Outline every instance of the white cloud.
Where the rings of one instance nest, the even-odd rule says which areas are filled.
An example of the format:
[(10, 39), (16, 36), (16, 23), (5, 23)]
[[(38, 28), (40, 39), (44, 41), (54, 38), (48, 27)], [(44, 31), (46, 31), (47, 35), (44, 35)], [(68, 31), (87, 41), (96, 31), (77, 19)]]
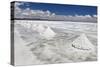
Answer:
[(17, 7), (24, 4), (25, 3), (20, 2), (16, 2), (15, 5), (15, 7)]
[(97, 17), (97, 15), (93, 15), (93, 17)]
[(29, 8), (25, 8), (27, 9), (23, 10), (21, 14), (24, 15), (28, 15), (26, 16), (30, 15), (31, 9)]
[(52, 12), (52, 16), (55, 16), (57, 14), (53, 13)]
[(85, 15), (84, 17), (88, 18), (92, 18), (92, 16), (90, 15)]
[(75, 15), (75, 17), (83, 18), (85, 16), (81, 15)]
[(75, 17), (82, 18), (92, 18), (92, 16), (90, 15), (75, 15)]
[(24, 4), (25, 3), (15, 2), (15, 7), (14, 5), (15, 9), (15, 17), (21, 16), (20, 15), (20, 14), (22, 11), (23, 10), (19, 8), (19, 6)]

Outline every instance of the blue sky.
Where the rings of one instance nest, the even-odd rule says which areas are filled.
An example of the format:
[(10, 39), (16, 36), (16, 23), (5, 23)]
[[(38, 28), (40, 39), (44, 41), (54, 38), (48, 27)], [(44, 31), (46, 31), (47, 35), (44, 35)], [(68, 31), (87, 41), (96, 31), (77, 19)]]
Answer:
[(49, 10), (49, 11), (58, 15), (92, 15), (90, 16), (94, 15), (97, 15), (97, 7), (95, 6), (87, 6), (73, 5), (68, 5), (60, 4), (62, 5), (54, 4), (41, 3), (37, 3), (25, 2), (21, 2), (25, 4), (21, 5), (19, 5), (19, 8), (24, 9), (29, 8), (33, 10), (41, 10), (45, 11)]

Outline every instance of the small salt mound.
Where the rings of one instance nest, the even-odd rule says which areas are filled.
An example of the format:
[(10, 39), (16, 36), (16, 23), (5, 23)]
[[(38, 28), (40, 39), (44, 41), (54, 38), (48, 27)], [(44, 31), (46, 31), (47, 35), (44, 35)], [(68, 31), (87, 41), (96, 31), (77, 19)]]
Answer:
[(79, 37), (75, 40), (72, 42), (72, 47), (82, 50), (90, 50), (88, 51), (93, 50), (94, 50), (94, 45), (90, 42), (85, 34), (81, 34), (83, 35), (79, 35), (81, 36)]
[(37, 30), (39, 33), (45, 32), (43, 31), (47, 28), (43, 25), (42, 24), (38, 25)]
[(45, 26), (41, 24), (34, 24), (33, 26), (32, 24), (32, 29), (40, 33), (44, 31), (45, 30)]
[(47, 29), (45, 29), (45, 31), (39, 35), (42, 35), (44, 38), (49, 39), (53, 38), (56, 34), (50, 27), (47, 27)]

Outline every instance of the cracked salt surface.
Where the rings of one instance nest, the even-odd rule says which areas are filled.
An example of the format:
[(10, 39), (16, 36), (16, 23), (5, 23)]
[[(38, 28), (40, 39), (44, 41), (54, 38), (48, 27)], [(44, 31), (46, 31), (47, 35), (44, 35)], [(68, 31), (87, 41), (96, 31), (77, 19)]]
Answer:
[[(93, 61), (97, 60), (97, 41), (94, 39), (97, 39), (97, 28), (96, 23), (86, 23), (76, 22), (78, 23), (72, 22), (68, 23), (56, 21), (28, 21), (16, 20), (15, 23), (15, 33), (17, 36), (15, 37), (15, 54), (17, 55), (16, 57), (17, 59), (15, 61), (17, 66), (18, 65), (36, 64), (43, 64), (60, 63), (72, 62), (89, 61)], [(28, 59), (26, 62), (24, 59), (23, 59), (24, 57)], [(93, 43), (91, 42), (95, 42), (95, 44)], [(17, 44), (18, 47), (16, 47)], [(19, 62), (20, 60), (20, 64)], [(90, 31), (87, 31), (88, 30)], [(93, 39), (90, 39), (91, 38)], [(23, 48), (24, 47), (26, 48)], [(21, 51), (23, 52), (20, 52)], [(28, 62), (30, 63), (27, 63)]]

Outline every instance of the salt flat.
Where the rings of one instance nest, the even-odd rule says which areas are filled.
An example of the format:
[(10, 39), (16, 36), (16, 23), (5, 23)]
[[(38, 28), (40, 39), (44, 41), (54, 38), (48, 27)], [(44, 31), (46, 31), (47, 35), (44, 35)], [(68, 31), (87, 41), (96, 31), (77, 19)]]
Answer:
[[(96, 61), (97, 59), (97, 23), (79, 22), (61, 21), (38, 21), (20, 20), (15, 20), (15, 32), (14, 30), (15, 36), (15, 54), (17, 55), (16, 58), (18, 59), (15, 59), (16, 65), (18, 64), (21, 65), (25, 65), (25, 63), (29, 62), (31, 64), (42, 64), (59, 63), (73, 62)], [(23, 59), (24, 57), (28, 59), (27, 61), (23, 61), (26, 59)], [(19, 64), (19, 60), (20, 62), (21, 64)], [(22, 56), (23, 58), (20, 57)], [(84, 33), (84, 37), (83, 35)], [(74, 43), (74, 47), (73, 45)], [(23, 63), (21, 63), (22, 61)], [(25, 54), (22, 54), (23, 53)]]

